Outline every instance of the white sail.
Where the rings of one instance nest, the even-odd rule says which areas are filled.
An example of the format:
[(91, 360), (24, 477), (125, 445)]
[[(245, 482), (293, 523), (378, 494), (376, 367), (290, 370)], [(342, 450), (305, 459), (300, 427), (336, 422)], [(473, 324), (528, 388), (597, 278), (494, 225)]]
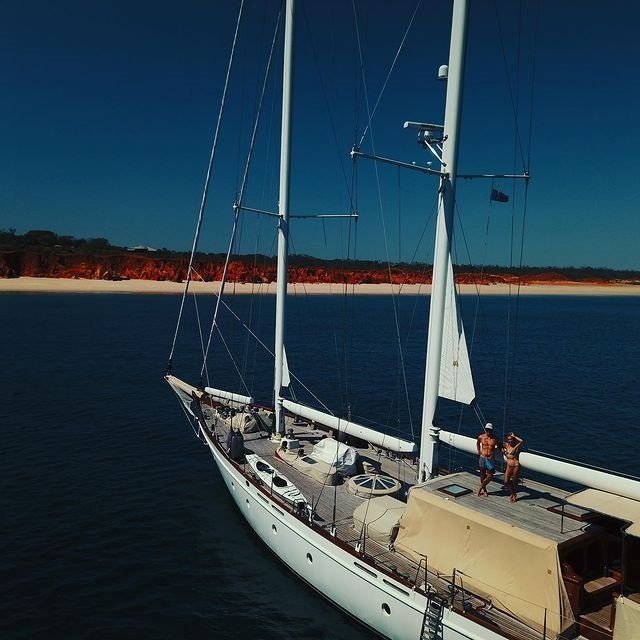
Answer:
[(285, 409), (296, 415), (319, 423), (337, 431), (357, 437), (396, 453), (414, 454), (417, 449), (415, 443), (411, 442), (389, 435), (350, 421), (336, 417), (293, 401), (282, 399), (282, 403)]
[(463, 324), (460, 314), (455, 285), (451, 256), (448, 258), (445, 307), (443, 330), (443, 342), (441, 360), (439, 387), (439, 396), (465, 404), (470, 404), (475, 397), (475, 392)]
[(290, 383), (290, 376), (286, 351), (284, 344), (282, 353), (283, 357), (283, 364), (282, 381), (281, 386), (287, 388), (289, 387)]

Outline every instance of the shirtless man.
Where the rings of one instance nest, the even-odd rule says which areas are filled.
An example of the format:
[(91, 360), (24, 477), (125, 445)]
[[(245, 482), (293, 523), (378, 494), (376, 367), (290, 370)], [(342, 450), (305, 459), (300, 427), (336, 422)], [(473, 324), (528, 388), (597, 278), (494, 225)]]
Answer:
[(478, 496), (484, 495), (488, 497), (487, 485), (492, 480), (495, 470), (495, 452), (499, 445), (498, 441), (494, 435), (493, 430), (493, 424), (487, 423), (482, 434), (477, 439), (477, 451), (479, 456), (480, 484), (478, 491)]

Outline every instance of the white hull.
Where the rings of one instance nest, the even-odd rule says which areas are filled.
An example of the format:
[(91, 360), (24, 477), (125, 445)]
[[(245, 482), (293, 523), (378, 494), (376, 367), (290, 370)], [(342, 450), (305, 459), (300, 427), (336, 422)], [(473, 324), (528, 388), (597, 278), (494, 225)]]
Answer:
[[(381, 636), (395, 640), (419, 640), (430, 636), (422, 634), (423, 622), (428, 599), (423, 595), (371, 568), (355, 556), (318, 533), (277, 504), (244, 477), (240, 471), (220, 452), (206, 433), (205, 437), (228, 490), (240, 511), (256, 533), (276, 556), (294, 573), (335, 605)], [(502, 637), (446, 608), (443, 612), (441, 630), (434, 638), (441, 640), (504, 640)]]

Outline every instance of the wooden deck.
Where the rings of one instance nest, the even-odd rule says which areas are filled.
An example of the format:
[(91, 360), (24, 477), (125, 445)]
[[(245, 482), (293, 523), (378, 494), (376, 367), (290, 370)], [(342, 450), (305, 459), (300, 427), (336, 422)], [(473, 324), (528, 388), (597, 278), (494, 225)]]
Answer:
[(477, 497), (478, 477), (465, 471), (437, 478), (424, 485), (425, 489), (435, 492), (449, 484), (454, 483), (469, 489), (471, 493), (455, 498), (456, 502), (479, 513), (490, 516), (510, 525), (515, 526), (558, 543), (562, 543), (587, 533), (602, 530), (599, 526), (577, 518), (583, 518), (590, 513), (586, 510), (573, 507), (562, 515), (563, 500), (569, 493), (531, 480), (526, 480), (519, 486), (516, 503), (510, 503), (508, 491), (502, 489), (502, 476), (497, 476), (489, 486), (489, 497)]
[[(523, 640), (541, 640), (541, 633), (526, 626), (508, 614), (493, 607), (491, 603), (459, 589), (452, 589), (451, 577), (436, 575), (397, 552), (370, 539), (364, 540), (354, 527), (353, 511), (365, 500), (348, 492), (344, 481), (335, 486), (324, 485), (299, 471), (275, 456), (276, 444), (270, 440), (267, 433), (244, 434), (245, 447), (264, 459), (299, 488), (315, 509), (314, 524), (329, 531), (333, 528), (338, 539), (348, 545), (372, 566), (405, 583), (408, 589), (416, 589), (448, 602), (453, 602), (456, 609), (508, 638)], [(478, 474), (463, 472), (437, 478), (426, 485), (432, 492), (453, 482), (468, 488), (471, 492), (455, 499), (464, 506), (556, 541), (560, 543), (590, 531), (595, 525), (580, 520), (584, 513), (571, 513), (572, 517), (562, 516), (560, 512), (566, 492), (532, 481), (525, 481), (520, 488), (517, 503), (511, 503), (507, 491), (503, 490), (499, 477), (489, 487), (489, 498), (477, 497)], [(384, 473), (400, 480), (402, 484), (399, 499), (406, 500), (406, 492), (416, 477), (416, 466), (407, 460), (390, 457), (372, 448), (357, 449), (361, 457), (373, 463)], [(223, 419), (207, 408), (205, 414), (210, 433), (224, 444), (230, 427), (239, 428), (244, 422), (244, 414), (238, 413), (232, 418)], [(305, 448), (306, 453), (310, 453), (314, 442), (326, 436), (326, 432), (314, 429), (311, 425), (294, 426), (291, 419), (287, 419), (286, 430), (291, 429)], [(581, 639), (576, 629), (567, 632), (563, 639)]]

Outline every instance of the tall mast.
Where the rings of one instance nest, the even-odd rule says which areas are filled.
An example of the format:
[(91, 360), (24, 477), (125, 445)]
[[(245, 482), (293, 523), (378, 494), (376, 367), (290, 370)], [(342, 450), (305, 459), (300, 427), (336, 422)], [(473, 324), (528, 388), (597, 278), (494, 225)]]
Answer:
[(448, 70), (444, 127), (444, 138), (441, 170), (444, 174), (440, 182), (429, 321), (420, 452), (418, 481), (435, 476), (438, 460), (439, 428), (433, 424), (438, 398), (442, 349), (447, 275), (453, 227), (458, 146), (458, 134), (461, 110), (467, 25), (467, 0), (454, 0)]
[(293, 69), (293, 51), (295, 0), (287, 0), (285, 11), (285, 31), (282, 103), (281, 145), (279, 196), (278, 247), (276, 305), (275, 332), (275, 360), (274, 383), (275, 425), (278, 434), (284, 433), (284, 412), (280, 398), (283, 376), (285, 316), (285, 303), (287, 291), (288, 230), (289, 216), (291, 125)]

